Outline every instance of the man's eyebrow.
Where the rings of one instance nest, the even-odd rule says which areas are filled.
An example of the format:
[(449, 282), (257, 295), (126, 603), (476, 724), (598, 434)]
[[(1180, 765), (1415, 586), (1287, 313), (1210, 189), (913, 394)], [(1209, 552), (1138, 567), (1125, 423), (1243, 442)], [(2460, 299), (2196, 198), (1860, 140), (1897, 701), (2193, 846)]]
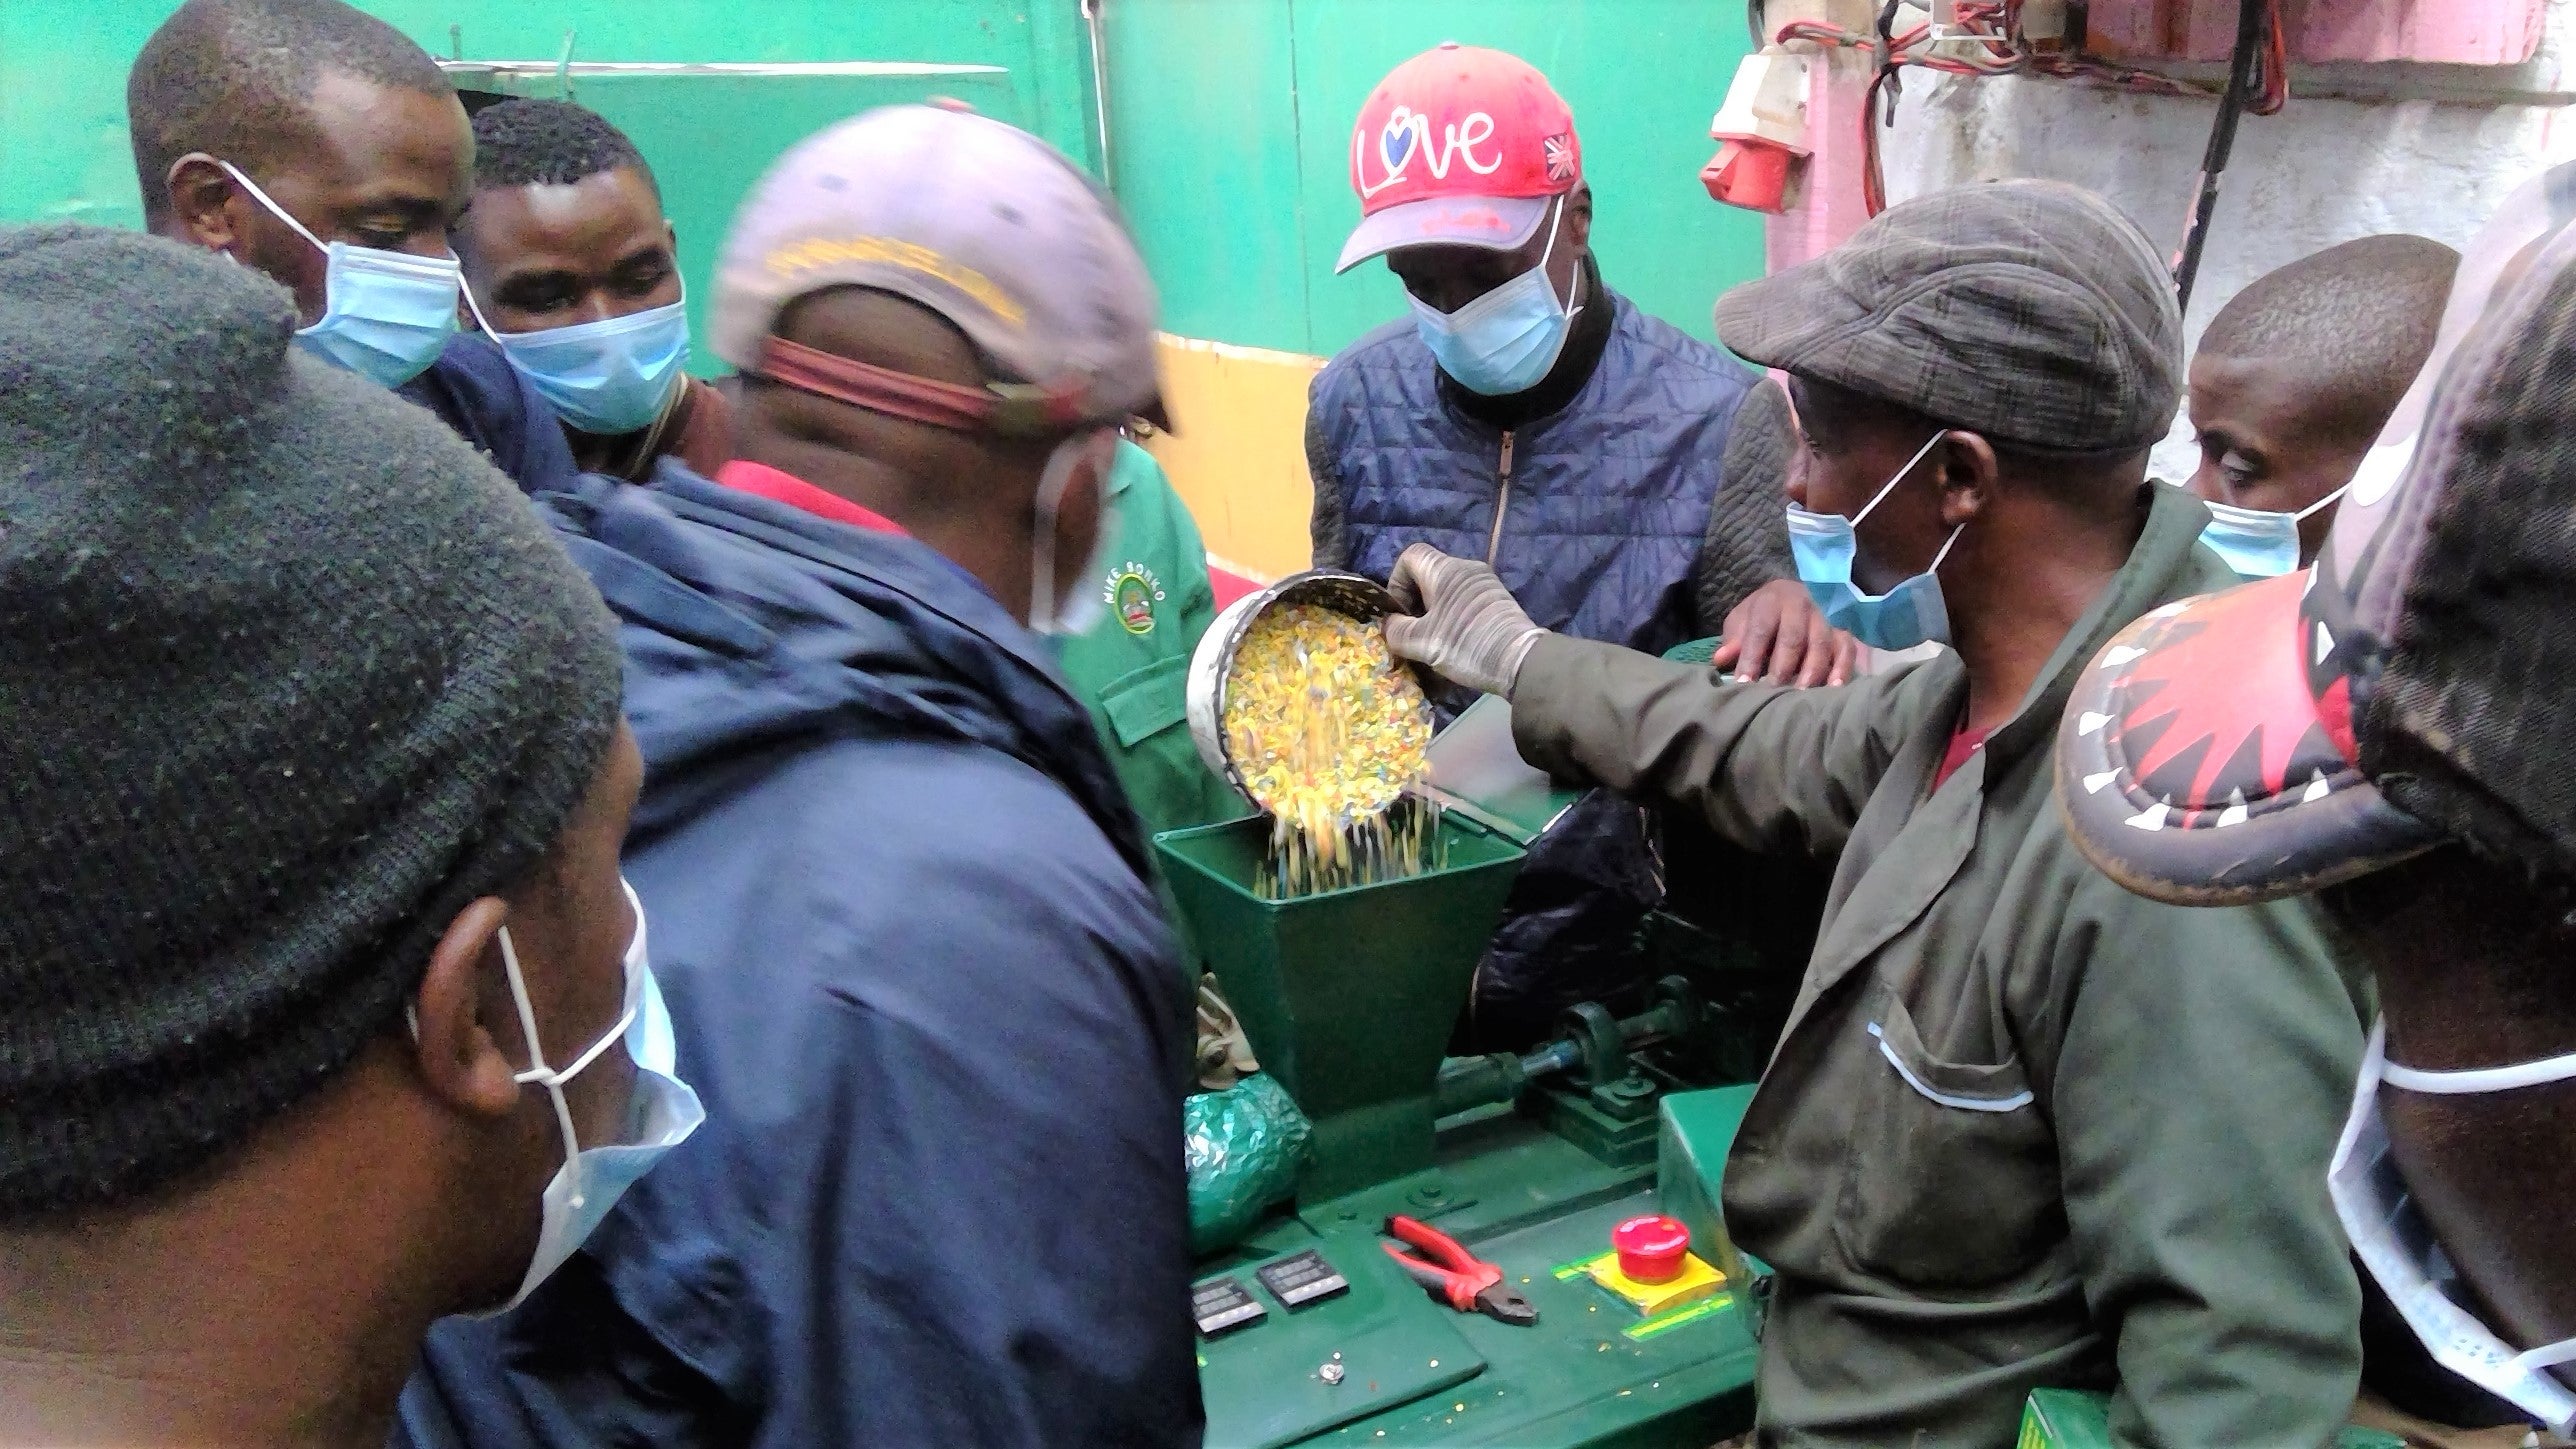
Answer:
[(447, 199), (425, 196), (416, 192), (389, 190), (359, 196), (342, 207), (343, 214), (348, 216), (393, 214), (411, 222), (444, 220), (449, 216)]
[(616, 259), (611, 265), (611, 270), (624, 270), (648, 261), (675, 262), (671, 246), (666, 242), (657, 238), (632, 250)]
[(495, 283), (495, 292), (502, 295), (534, 293), (544, 291), (578, 291), (583, 281), (575, 271), (559, 268), (548, 268), (508, 272)]

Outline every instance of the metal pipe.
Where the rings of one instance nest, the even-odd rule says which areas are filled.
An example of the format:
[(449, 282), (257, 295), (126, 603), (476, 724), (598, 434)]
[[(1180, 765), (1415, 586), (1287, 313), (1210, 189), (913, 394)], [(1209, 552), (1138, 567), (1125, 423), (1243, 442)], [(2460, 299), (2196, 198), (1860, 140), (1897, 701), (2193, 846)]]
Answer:
[(2266, 24), (2270, 17), (2270, 0), (2240, 0), (2237, 32), (2228, 81), (2211, 129), (2173, 276), (2179, 308), (2187, 311), (2218, 194), (2221, 176), (2228, 164)]
[(1081, 0), (1080, 10), (1088, 31), (1095, 93), (1095, 110), (1102, 184), (1114, 187), (1108, 107), (1109, 78), (1102, 10), (1103, 0)]
[[(1533, 1082), (1583, 1065), (1584, 1051), (1581, 1042), (1567, 1038), (1550, 1042), (1524, 1055), (1505, 1053), (1445, 1059), (1435, 1084), (1435, 1113), (1443, 1117), (1488, 1104), (1516, 1100)], [(1628, 1047), (1672, 1034), (1678, 1029), (1683, 1010), (1669, 1002), (1616, 1023), (1621, 1039)]]

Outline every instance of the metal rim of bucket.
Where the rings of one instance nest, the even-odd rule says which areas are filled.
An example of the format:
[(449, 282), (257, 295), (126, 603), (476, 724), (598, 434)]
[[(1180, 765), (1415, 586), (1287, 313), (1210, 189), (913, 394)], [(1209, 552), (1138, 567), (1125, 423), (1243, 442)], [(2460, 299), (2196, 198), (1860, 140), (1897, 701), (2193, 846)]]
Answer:
[[(1186, 678), (1186, 714), (1194, 745), (1204, 764), (1249, 803), (1265, 811), (1270, 808), (1252, 796), (1225, 740), (1223, 726), (1226, 686), (1242, 639), (1260, 615), (1276, 604), (1316, 603), (1369, 623), (1401, 611), (1384, 585), (1363, 575), (1336, 569), (1313, 569), (1288, 576), (1233, 602), (1216, 617), (1193, 652)], [(1420, 670), (1406, 664), (1414, 673), (1420, 682)]]

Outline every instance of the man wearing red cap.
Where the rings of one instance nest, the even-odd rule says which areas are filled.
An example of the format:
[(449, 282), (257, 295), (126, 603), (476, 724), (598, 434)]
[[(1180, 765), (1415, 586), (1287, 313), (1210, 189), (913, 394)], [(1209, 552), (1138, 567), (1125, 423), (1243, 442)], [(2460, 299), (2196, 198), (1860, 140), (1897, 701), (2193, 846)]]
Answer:
[[(1779, 478), (1747, 472), (1728, 485), (1723, 457), (1733, 419), (1755, 377), (1747, 368), (1606, 290), (1589, 247), (1592, 201), (1571, 109), (1534, 67), (1501, 51), (1447, 43), (1398, 65), (1369, 96), (1352, 137), (1351, 182), (1365, 213), (1338, 260), (1343, 272), (1381, 255), (1407, 288), (1410, 315), (1345, 348), (1314, 380), (1307, 426), (1315, 562), (1386, 579), (1409, 544), (1488, 561), (1543, 626), (1652, 653), (1722, 632), (1729, 642), (1717, 661), (1762, 678), (1815, 685), (1847, 678), (1857, 648), (1826, 624), (1795, 577), (1781, 516)], [(1543, 1030), (1569, 1001), (1603, 995), (1638, 973), (1626, 944), (1656, 896), (1656, 870), (1634, 810), (1596, 798), (1556, 825), (1533, 853), (1476, 990), (1477, 1037), (1504, 1046)]]

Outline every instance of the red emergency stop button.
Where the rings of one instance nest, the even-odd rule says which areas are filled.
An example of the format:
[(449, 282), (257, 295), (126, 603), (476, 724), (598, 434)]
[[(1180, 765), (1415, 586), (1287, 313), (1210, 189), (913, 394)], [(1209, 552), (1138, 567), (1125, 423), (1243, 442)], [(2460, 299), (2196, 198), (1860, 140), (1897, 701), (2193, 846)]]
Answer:
[(1668, 1281), (1681, 1273), (1690, 1243), (1689, 1231), (1680, 1221), (1664, 1215), (1643, 1215), (1620, 1222), (1613, 1230), (1612, 1241), (1621, 1274), (1636, 1282), (1650, 1284)]

